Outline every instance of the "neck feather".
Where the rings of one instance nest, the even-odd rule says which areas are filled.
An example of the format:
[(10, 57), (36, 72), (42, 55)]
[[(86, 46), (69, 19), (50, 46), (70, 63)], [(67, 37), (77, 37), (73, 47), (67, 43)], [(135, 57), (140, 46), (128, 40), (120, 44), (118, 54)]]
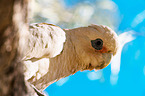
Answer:
[(37, 88), (40, 90), (42, 90), (46, 88), (48, 86), (54, 82), (59, 80), (60, 79), (68, 76), (75, 73), (81, 69), (81, 66), (79, 62), (78, 58), (76, 54), (75, 49), (71, 40), (71, 38), (69, 32), (66, 32), (66, 42), (65, 42), (63, 51), (60, 53), (61, 54), (53, 58), (49, 59), (50, 61), (49, 66), (49, 70), (46, 75), (45, 75), (41, 78), (40, 79), (33, 82), (32, 82), (36, 87)]

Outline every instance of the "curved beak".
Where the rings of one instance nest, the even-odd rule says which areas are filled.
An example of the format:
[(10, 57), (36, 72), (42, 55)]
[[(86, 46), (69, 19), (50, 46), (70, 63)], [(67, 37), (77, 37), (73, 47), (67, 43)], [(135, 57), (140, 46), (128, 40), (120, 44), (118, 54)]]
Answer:
[(113, 57), (113, 53), (102, 53), (103, 59), (104, 59), (99, 65), (94, 68), (97, 69), (102, 69), (106, 67), (110, 64), (111, 58)]
[(105, 66), (106, 65), (110, 64), (110, 62), (113, 56), (113, 53), (104, 53), (103, 56), (105, 62)]

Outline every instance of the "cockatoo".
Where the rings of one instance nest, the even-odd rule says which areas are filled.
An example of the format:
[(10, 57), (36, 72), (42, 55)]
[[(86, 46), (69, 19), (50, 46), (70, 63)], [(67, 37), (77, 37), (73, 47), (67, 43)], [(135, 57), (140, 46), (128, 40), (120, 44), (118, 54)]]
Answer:
[(25, 44), (24, 61), (24, 67), (25, 79), (35, 86), (38, 90), (43, 90), (52, 83), (62, 78), (70, 75), (75, 73), (80, 70), (82, 71), (85, 70), (94, 70), (92, 69), (98, 70), (104, 68), (110, 63), (112, 56), (116, 54), (118, 47), (118, 37), (116, 33), (108, 27), (103, 25), (91, 25), (87, 27), (82, 27), (71, 29), (61, 29), (60, 27), (50, 24), (44, 23), (40, 23), (38, 24), (34, 24), (30, 25), (30, 30), (29, 34), (26, 39), (27, 43)]

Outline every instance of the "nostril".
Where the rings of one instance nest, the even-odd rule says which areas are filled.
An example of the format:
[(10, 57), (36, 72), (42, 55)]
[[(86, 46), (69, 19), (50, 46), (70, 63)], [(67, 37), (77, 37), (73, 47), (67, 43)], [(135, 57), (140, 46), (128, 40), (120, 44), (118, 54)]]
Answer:
[(111, 53), (111, 50), (109, 50), (108, 53)]

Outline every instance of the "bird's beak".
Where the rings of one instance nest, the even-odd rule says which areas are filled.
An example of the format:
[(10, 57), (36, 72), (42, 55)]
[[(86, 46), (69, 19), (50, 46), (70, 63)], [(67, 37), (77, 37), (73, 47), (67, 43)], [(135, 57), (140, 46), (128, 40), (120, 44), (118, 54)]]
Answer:
[(105, 66), (106, 65), (110, 64), (110, 62), (113, 56), (113, 53), (104, 53), (103, 56), (105, 62)]
[(95, 67), (96, 70), (105, 68), (106, 67), (110, 64), (111, 58), (113, 57), (113, 53), (102, 53), (103, 59), (104, 59), (99, 65)]

